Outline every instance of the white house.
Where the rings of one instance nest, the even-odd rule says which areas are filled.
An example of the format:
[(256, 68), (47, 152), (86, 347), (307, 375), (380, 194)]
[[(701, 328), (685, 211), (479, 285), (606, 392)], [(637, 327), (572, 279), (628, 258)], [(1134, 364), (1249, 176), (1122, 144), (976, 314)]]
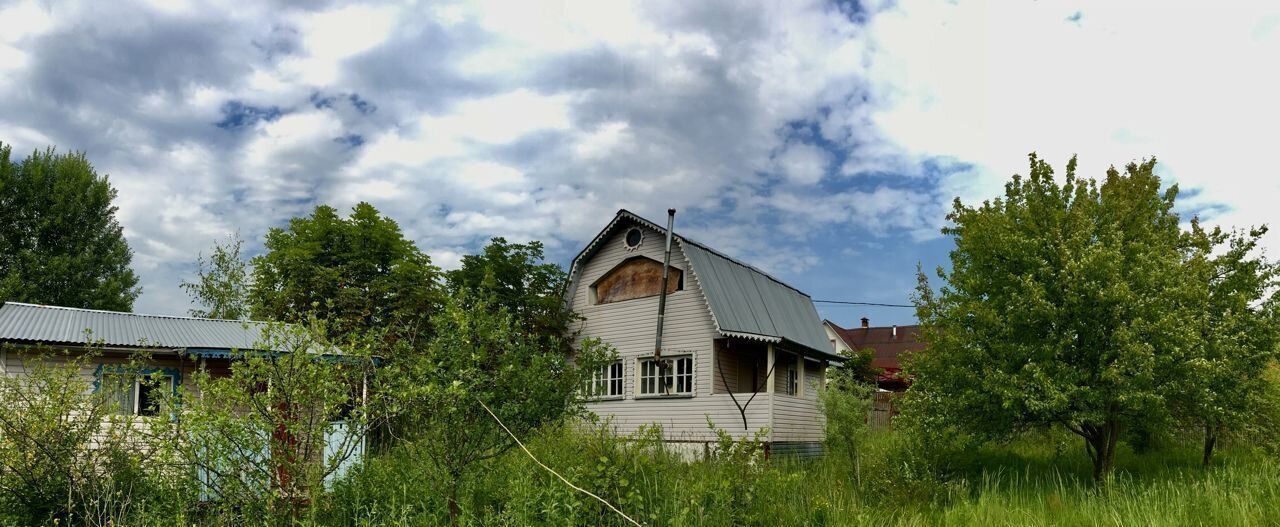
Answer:
[(666, 228), (622, 209), (573, 261), (569, 296), (572, 308), (583, 317), (577, 338), (597, 337), (617, 348), (619, 360), (598, 372), (588, 408), (603, 418), (609, 418), (619, 433), (629, 434), (646, 424), (661, 424), (667, 441), (704, 444), (715, 439), (707, 420), (739, 437), (750, 436), (764, 429), (771, 453), (819, 453), (825, 422), (818, 398), (829, 362), (838, 360), (810, 297), (772, 276), (678, 234), (674, 234), (660, 365), (654, 358)]

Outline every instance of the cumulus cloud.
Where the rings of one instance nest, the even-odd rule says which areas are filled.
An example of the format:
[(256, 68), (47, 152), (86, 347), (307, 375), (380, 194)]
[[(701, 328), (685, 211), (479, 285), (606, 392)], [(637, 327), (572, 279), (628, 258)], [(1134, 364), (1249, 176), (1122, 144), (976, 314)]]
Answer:
[(572, 256), (620, 207), (659, 218), (667, 207), (680, 208), (682, 231), (787, 278), (869, 251), (877, 239), (894, 237), (931, 245), (952, 195), (972, 200), (992, 195), (1033, 149), (1056, 161), (1078, 151), (1086, 173), (1145, 155), (1160, 155), (1167, 177), (1198, 191), (1191, 206), (1214, 206), (1216, 221), (1258, 224), (1277, 189), (1262, 183), (1280, 81), (1267, 65), (1280, 49), (1280, 16), (1264, 7), (1238, 5), (1203, 11), (1160, 5), (1039, 2), (992, 5), (980, 3), (676, 2), (314, 2), (31, 2), (0, 6), (0, 139), (23, 151), (50, 145), (84, 151), (120, 190), (120, 213), (145, 290), (137, 309), (176, 313), (187, 307), (176, 283), (190, 273), (195, 254), (229, 231), (240, 230), (254, 251), (263, 231), (324, 202), (345, 208), (365, 199), (393, 217), (440, 265), (451, 266), (492, 236), (545, 241), (556, 259)]

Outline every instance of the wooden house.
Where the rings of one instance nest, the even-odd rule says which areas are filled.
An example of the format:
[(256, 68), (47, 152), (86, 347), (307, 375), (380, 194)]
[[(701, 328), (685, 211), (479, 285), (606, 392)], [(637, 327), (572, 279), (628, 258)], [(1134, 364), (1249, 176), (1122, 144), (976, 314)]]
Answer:
[(612, 424), (620, 434), (631, 434), (647, 423), (661, 425), (665, 440), (700, 447), (716, 438), (707, 421), (739, 438), (763, 433), (772, 453), (819, 453), (825, 421), (818, 398), (829, 362), (842, 359), (832, 350), (811, 297), (767, 273), (678, 234), (673, 234), (660, 363), (654, 358), (666, 234), (666, 228), (623, 209), (573, 260), (569, 296), (572, 308), (583, 317), (577, 338), (597, 337), (616, 348), (619, 360), (598, 371), (590, 389), (589, 409)]

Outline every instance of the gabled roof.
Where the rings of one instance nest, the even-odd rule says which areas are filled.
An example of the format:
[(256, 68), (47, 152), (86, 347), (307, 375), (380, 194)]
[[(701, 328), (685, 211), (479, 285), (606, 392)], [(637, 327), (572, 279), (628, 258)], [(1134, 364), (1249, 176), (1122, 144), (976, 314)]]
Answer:
[(915, 325), (877, 327), (862, 327), (846, 329), (829, 320), (823, 320), (843, 342), (855, 350), (872, 349), (873, 353), (871, 366), (891, 372), (902, 370), (901, 359), (902, 355), (920, 351), (926, 348), (926, 343), (919, 341), (920, 327)]
[(138, 314), (30, 304), (14, 302), (7, 302), (0, 306), (0, 341), (36, 343), (83, 345), (92, 343), (111, 347), (204, 349), (223, 350), (253, 350), (262, 340), (267, 323)]
[[(771, 342), (786, 342), (799, 347), (808, 354), (831, 360), (842, 360), (832, 350), (813, 302), (807, 294), (758, 269), (674, 232), (672, 241), (679, 245), (686, 258), (689, 270), (699, 284), (716, 328), (722, 335)], [(638, 224), (666, 235), (664, 227), (623, 209), (574, 259), (571, 269), (572, 287), (577, 287), (583, 263), (597, 252), (603, 242), (624, 225)]]

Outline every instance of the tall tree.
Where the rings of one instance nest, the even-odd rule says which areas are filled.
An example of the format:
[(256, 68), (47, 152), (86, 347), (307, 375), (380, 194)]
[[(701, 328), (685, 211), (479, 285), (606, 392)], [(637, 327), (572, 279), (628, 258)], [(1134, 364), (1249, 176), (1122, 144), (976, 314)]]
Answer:
[(372, 205), (362, 202), (355, 206), (351, 215), (343, 219), (332, 206), (318, 206), (310, 217), (293, 218), (286, 228), (272, 228), (265, 237), (266, 253), (252, 259), (251, 314), (256, 318), (290, 322), (311, 315), (327, 320), (334, 335), (370, 329), (388, 330), (395, 338), (412, 338), (425, 333), (430, 315), (435, 312), (442, 299), (441, 271), (410, 240), (406, 239), (395, 221), (379, 213)]
[(1167, 394), (1185, 357), (1183, 346), (1196, 340), (1198, 285), (1188, 268), (1189, 240), (1173, 210), (1177, 186), (1162, 191), (1153, 160), (1126, 165), (1124, 174), (1111, 167), (1102, 183), (1076, 177), (1076, 159), (1067, 163), (1065, 181), (1059, 186), (1049, 165), (1031, 154), (1029, 177), (1016, 176), (1007, 184), (1004, 197), (969, 208), (957, 199), (944, 232), (955, 240), (950, 271), (937, 270), (944, 284), (935, 294), (922, 274), (916, 300), (929, 353), (916, 356), (908, 368), (916, 377), (911, 390), (934, 423), (986, 437), (1006, 436), (1031, 427), (1061, 425), (1082, 438), (1097, 478), (1109, 475), (1123, 428), (1137, 420), (1168, 422)]
[(57, 154), (52, 148), (35, 152), (20, 163), (11, 161), (11, 147), (0, 142), (0, 301), (19, 301), (82, 308), (129, 311), (140, 292), (138, 279), (130, 268), (132, 255), (115, 215), (118, 208), (112, 204), (117, 194), (105, 175), (99, 176), (83, 153)]
[(1217, 441), (1226, 434), (1246, 432), (1269, 402), (1270, 380), (1265, 378), (1266, 371), (1275, 361), (1280, 334), (1272, 292), (1280, 269), (1261, 254), (1257, 246), (1267, 230), (1266, 226), (1247, 231), (1225, 232), (1221, 229), (1205, 230), (1193, 219), (1192, 234), (1197, 254), (1191, 263), (1201, 289), (1202, 300), (1195, 326), (1198, 336), (1194, 346), (1187, 346), (1189, 358), (1183, 365), (1183, 375), (1173, 398), (1180, 417), (1203, 433), (1202, 465), (1210, 465)]
[(490, 299), (490, 307), (505, 309), (513, 318), (522, 332), (540, 340), (545, 348), (568, 351), (570, 325), (577, 317), (564, 300), (568, 274), (558, 264), (546, 262), (542, 243), (536, 240), (526, 244), (511, 243), (501, 237), (496, 237), (478, 254), (463, 256), (461, 268), (447, 272), (447, 280), (451, 290), (465, 293), (473, 298), (480, 297)]
[(195, 282), (182, 281), (180, 287), (187, 292), (194, 302), (203, 307), (190, 309), (188, 314), (197, 317), (238, 320), (247, 318), (249, 314), (249, 273), (248, 264), (242, 256), (243, 239), (235, 232), (224, 242), (216, 244), (207, 258), (202, 254), (197, 258), (197, 278)]

